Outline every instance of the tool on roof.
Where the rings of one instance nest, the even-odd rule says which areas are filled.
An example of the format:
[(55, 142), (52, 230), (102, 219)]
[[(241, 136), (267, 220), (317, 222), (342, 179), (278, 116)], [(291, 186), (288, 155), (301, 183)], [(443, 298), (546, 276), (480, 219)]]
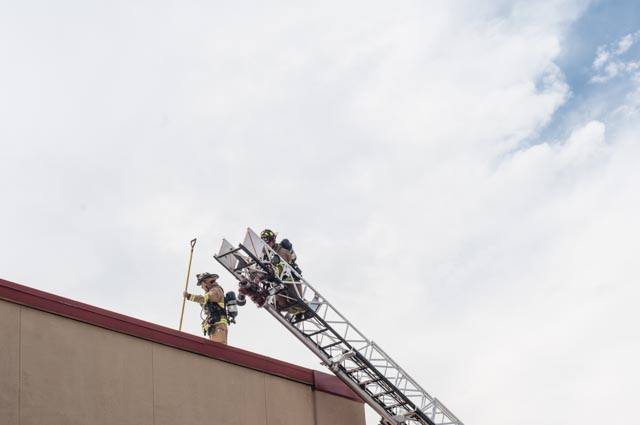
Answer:
[[(189, 280), (192, 261), (194, 249), (198, 238), (195, 238), (190, 241), (190, 252), (187, 272), (184, 291), (188, 291), (188, 286)], [(180, 318), (179, 325), (179, 329), (181, 332), (183, 322), (184, 312), (186, 299), (183, 296), (182, 301), (182, 305)]]

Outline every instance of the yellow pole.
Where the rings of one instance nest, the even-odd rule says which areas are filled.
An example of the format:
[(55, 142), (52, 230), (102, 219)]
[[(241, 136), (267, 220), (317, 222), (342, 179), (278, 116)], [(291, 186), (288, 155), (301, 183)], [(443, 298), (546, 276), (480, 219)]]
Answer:
[[(190, 244), (191, 248), (190, 253), (188, 267), (184, 291), (188, 291), (188, 286), (191, 266), (194, 249), (196, 242), (197, 238), (195, 238), (190, 241)], [(182, 301), (182, 306), (179, 327), (180, 332), (182, 328), (184, 312), (186, 299), (183, 296)]]

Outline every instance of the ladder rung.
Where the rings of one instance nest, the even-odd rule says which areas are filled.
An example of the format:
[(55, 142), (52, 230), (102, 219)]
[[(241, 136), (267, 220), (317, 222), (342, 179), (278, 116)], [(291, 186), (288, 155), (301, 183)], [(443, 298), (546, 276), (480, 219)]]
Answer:
[(347, 372), (345, 373), (350, 374), (367, 369), (368, 369), (368, 366), (360, 366), (355, 368), (354, 368), (347, 371)]
[(256, 262), (252, 261), (248, 263), (246, 263), (235, 268), (234, 271), (236, 271), (236, 272), (248, 267), (249, 267), (255, 264), (255, 263)]
[(292, 324), (297, 324), (305, 321), (311, 318), (309, 317), (303, 316), (299, 319), (295, 319), (290, 322)]
[(377, 382), (382, 380), (382, 378), (375, 378), (366, 381), (360, 382), (359, 385), (364, 386), (368, 385), (372, 383)]
[(308, 334), (304, 334), (308, 337), (311, 337), (319, 334), (324, 332), (328, 330), (328, 328), (325, 328)]
[(324, 346), (321, 347), (322, 350), (336, 346), (343, 343), (341, 342), (343, 341), (338, 341), (331, 344)]
[(405, 402), (399, 402), (401, 403), (397, 403), (389, 406), (385, 406), (386, 409), (390, 409), (404, 405), (408, 404)]
[(394, 390), (389, 390), (387, 391), (373, 395), (373, 396), (371, 397), (376, 398), (390, 394), (394, 392)]

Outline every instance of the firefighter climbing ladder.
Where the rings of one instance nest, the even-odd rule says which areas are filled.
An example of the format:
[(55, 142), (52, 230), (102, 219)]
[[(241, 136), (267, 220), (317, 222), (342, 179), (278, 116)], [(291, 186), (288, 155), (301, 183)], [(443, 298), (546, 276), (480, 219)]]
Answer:
[[(285, 262), (252, 230), (248, 229), (244, 242), (235, 247), (225, 239), (215, 259), (242, 283), (252, 282), (270, 292), (263, 307), (316, 355), (324, 364), (382, 417), (382, 423), (390, 425), (411, 424), (438, 425), (464, 425), (461, 421), (436, 398), (431, 396), (398, 365), (377, 345), (366, 337), (353, 325), (295, 270)], [(279, 296), (281, 301), (286, 298), (295, 306), (296, 310), (276, 308), (276, 300)]]

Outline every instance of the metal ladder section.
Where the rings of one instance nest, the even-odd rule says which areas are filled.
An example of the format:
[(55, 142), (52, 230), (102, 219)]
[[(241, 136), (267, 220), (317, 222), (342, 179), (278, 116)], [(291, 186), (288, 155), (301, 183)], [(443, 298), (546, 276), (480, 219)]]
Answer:
[[(339, 378), (357, 394), (382, 417), (381, 423), (390, 425), (411, 424), (438, 425), (464, 425), (461, 421), (436, 398), (431, 396), (377, 345), (366, 337), (354, 326), (294, 269), (280, 258), (256, 233), (248, 228), (244, 242), (235, 247), (224, 238), (219, 253), (213, 257), (238, 280), (254, 282), (271, 293), (263, 307), (316, 355)], [(296, 310), (292, 313), (276, 308), (277, 297), (295, 305)]]

